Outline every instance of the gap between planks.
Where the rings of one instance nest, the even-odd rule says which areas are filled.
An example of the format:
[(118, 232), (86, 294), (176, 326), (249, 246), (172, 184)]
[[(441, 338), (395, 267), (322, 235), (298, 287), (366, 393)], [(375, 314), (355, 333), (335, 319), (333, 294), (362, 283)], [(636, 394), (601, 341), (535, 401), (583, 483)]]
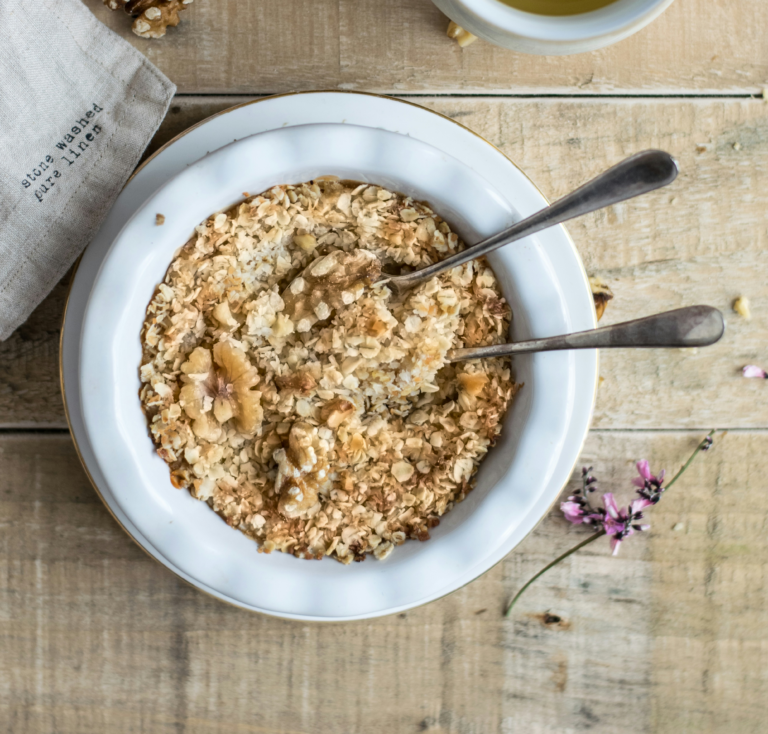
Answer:
[[(305, 91), (314, 93), (354, 91), (363, 94), (369, 93), (400, 99), (436, 98), (520, 100), (533, 99), (554, 99), (562, 101), (576, 101), (594, 99), (608, 102), (621, 99), (662, 100), (684, 100), (711, 99), (724, 101), (733, 100), (754, 100), (766, 98), (760, 93), (736, 93), (730, 92), (716, 93), (652, 92), (646, 93), (638, 92), (597, 94), (593, 93), (578, 94), (570, 90), (560, 92), (554, 91), (539, 93), (527, 92), (515, 93), (502, 90), (478, 93), (444, 92), (439, 91), (411, 93), (377, 92), (370, 90), (346, 90), (330, 88)], [(250, 99), (278, 96), (287, 93), (278, 91), (259, 91), (236, 93), (214, 92), (204, 93), (176, 92), (175, 99), (214, 98), (220, 97)]]

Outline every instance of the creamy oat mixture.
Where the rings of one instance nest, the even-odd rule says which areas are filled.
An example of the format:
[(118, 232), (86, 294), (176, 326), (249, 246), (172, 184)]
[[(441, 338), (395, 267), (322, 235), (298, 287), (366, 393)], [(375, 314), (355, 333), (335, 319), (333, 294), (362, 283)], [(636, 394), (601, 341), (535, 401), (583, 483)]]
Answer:
[(401, 302), (383, 285), (372, 285), (383, 266), (385, 274), (418, 269), (464, 248), (457, 236), (429, 207), (376, 186), (323, 180), (294, 186), (278, 186), (204, 222), (176, 256), (148, 308), (142, 336), (141, 401), (159, 455), (170, 465), (172, 482), (207, 503), (230, 524), (255, 539), (265, 553), (276, 549), (309, 559), (330, 555), (347, 564), (370, 553), (382, 559), (407, 538), (427, 539), (443, 514), (467, 495), (480, 462), (500, 432), (502, 418), (516, 390), (506, 358), (446, 365), (448, 349), (504, 342), (511, 317), (493, 272), (483, 260), (469, 263), (414, 289)]

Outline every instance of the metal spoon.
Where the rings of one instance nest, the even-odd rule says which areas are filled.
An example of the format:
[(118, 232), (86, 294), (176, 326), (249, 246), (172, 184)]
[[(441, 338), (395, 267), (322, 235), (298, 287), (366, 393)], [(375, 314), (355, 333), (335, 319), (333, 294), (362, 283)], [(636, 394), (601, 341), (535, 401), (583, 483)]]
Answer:
[(676, 179), (678, 171), (677, 163), (668, 153), (657, 150), (648, 150), (629, 157), (562, 198), (509, 228), (463, 251), (427, 267), (411, 273), (379, 279), (399, 295), (443, 272), (485, 255), (503, 246), (542, 230), (605, 207), (649, 192), (669, 184)]
[(718, 341), (724, 333), (724, 321), (720, 311), (710, 306), (698, 305), (661, 313), (639, 319), (590, 330), (564, 335), (491, 346), (455, 349), (448, 352), (448, 361), (453, 362), (545, 351), (579, 349), (608, 348), (694, 347), (710, 345)]

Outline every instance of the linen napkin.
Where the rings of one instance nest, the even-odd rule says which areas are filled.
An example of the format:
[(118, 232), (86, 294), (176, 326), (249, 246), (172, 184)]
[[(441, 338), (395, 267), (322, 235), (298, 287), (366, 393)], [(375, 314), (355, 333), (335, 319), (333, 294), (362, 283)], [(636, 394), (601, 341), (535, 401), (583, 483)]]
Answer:
[(27, 317), (60, 279), (90, 241), (164, 117), (176, 87), (140, 53), (98, 21), (79, 0), (0, 0), (0, 340), (6, 339)]

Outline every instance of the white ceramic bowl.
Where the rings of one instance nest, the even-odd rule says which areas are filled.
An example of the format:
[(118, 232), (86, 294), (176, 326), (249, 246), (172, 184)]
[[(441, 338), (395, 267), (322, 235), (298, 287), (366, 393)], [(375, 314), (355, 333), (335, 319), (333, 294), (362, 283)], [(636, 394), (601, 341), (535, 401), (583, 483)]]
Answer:
[[(276, 183), (302, 180), (323, 173), (380, 182), (431, 201), (470, 242), (540, 208), (546, 201), (525, 176), (485, 141), (453, 122), (409, 103), (361, 94), (311, 93), (269, 99), (233, 110), (191, 132), (152, 161), (127, 188), (78, 270), (62, 337), (63, 384), (74, 435), (87, 470), (113, 514), (149, 553), (198, 588), (239, 606), (284, 617), (321, 620), (355, 619), (400, 611), (449, 593), (490, 568), (522, 540), (549, 508), (568, 479), (586, 434), (594, 401), (597, 361), (595, 351), (531, 355), (516, 361), (518, 377), (526, 383), (506, 421), (502, 439), (483, 466), (476, 491), (447, 515), (428, 543), (408, 542), (384, 561), (343, 566), (333, 561), (310, 562), (279, 554), (257, 554), (254, 542), (224, 524), (206, 505), (171, 487), (165, 464), (154, 454), (137, 401), (140, 328), (146, 304), (173, 254), (203, 217), (240, 199), (242, 191), (256, 192)], [(492, 261), (515, 314), (513, 337), (542, 336), (595, 326), (591, 297), (581, 262), (564, 229), (558, 226), (496, 254)], [(246, 130), (274, 128), (287, 123), (287, 128), (239, 141), (185, 169), (197, 150), (212, 150)], [(396, 127), (412, 137), (348, 125), (294, 127), (294, 123), (337, 119)], [(143, 189), (166, 180), (171, 170), (180, 172), (136, 211)], [(163, 228), (153, 225), (158, 211), (167, 217)], [(438, 149), (418, 141), (436, 141)]]
[(620, 0), (597, 10), (570, 16), (544, 16), (521, 11), (496, 0), (432, 0), (443, 12), (460, 26), (481, 38), (497, 45), (530, 54), (545, 55), (565, 55), (594, 50), (617, 42), (637, 32), (661, 14), (674, 0)]

